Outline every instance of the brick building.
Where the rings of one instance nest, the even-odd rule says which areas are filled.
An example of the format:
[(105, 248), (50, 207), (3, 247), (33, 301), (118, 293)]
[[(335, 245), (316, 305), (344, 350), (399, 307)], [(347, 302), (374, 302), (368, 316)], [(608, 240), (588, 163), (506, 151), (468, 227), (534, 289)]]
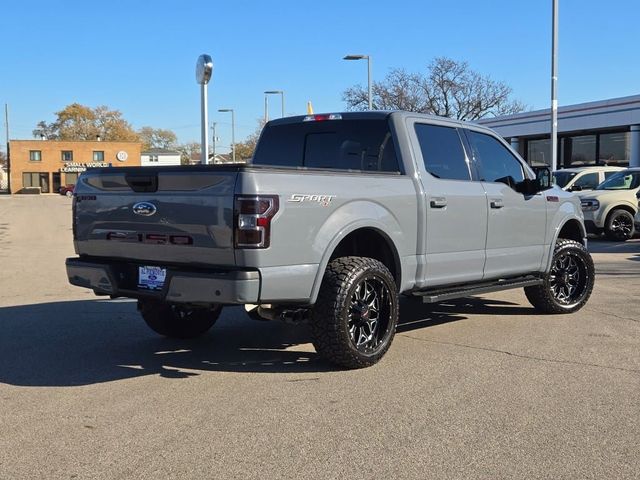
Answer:
[(100, 167), (141, 166), (141, 143), (137, 142), (77, 141), (27, 140), (11, 140), (9, 143), (10, 161), (9, 165), (10, 193), (21, 193), (24, 189), (39, 188), (42, 193), (57, 193), (61, 185), (75, 184), (80, 173), (91, 167)]

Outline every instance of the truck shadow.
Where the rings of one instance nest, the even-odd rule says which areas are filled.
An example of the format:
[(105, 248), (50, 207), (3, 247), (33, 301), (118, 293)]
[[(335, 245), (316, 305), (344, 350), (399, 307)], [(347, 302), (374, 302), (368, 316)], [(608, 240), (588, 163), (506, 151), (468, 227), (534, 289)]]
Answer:
[[(226, 308), (218, 322), (208, 334), (201, 338), (187, 341), (166, 339), (149, 330), (137, 313), (134, 301), (91, 300), (44, 303), (0, 308), (0, 383), (22, 386), (78, 386), (151, 375), (175, 379), (191, 377), (207, 371), (273, 373), (327, 372), (338, 369), (321, 359), (313, 349), (307, 325), (288, 325), (278, 322), (260, 322), (249, 319), (241, 307)], [(481, 299), (467, 299), (434, 306), (425, 306), (414, 300), (402, 299), (400, 332), (466, 319), (466, 314), (514, 314), (533, 313), (533, 309), (523, 308), (510, 303)]]

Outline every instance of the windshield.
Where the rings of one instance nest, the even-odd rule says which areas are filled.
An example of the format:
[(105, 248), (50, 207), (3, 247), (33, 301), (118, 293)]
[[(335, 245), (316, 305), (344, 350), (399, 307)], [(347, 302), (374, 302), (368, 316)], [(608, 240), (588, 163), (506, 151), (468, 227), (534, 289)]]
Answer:
[(553, 182), (561, 188), (565, 187), (577, 174), (576, 172), (569, 172), (557, 171), (553, 173)]
[(623, 171), (612, 176), (597, 187), (596, 190), (632, 190), (638, 188), (640, 185), (640, 171), (633, 172)]

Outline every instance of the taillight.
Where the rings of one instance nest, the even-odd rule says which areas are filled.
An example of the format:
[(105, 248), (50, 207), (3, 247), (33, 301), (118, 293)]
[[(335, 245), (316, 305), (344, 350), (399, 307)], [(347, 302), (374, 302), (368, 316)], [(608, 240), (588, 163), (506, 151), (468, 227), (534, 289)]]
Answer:
[(271, 221), (277, 212), (279, 207), (278, 196), (270, 195), (261, 195), (257, 196), (235, 196), (235, 210), (234, 214), (235, 222), (235, 248), (268, 248), (270, 244)]

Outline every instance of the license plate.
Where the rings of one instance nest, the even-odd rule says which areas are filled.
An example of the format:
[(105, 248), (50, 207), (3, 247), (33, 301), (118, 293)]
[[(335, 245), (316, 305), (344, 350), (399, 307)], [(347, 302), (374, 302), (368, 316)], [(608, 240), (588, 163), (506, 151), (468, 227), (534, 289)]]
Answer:
[(160, 290), (163, 288), (166, 277), (166, 269), (164, 268), (152, 266), (139, 266), (138, 287), (151, 290)]

